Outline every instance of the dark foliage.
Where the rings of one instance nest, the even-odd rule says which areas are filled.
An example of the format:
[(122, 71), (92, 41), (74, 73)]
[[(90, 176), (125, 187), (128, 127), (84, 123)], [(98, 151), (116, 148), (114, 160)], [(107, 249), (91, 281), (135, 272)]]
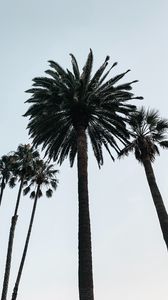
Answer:
[(135, 105), (129, 104), (129, 100), (136, 99), (142, 99), (142, 97), (135, 97), (131, 91), (134, 81), (118, 85), (118, 81), (122, 79), (129, 70), (107, 80), (109, 73), (116, 63), (105, 73), (109, 60), (109, 55), (92, 77), (93, 55), (91, 49), (81, 74), (75, 57), (71, 54), (72, 62), (72, 72), (68, 70), (64, 70), (60, 65), (53, 61), (49, 61), (50, 67), (46, 72), (50, 77), (38, 77), (33, 79), (33, 88), (29, 89), (27, 92), (32, 94), (31, 98), (25, 101), (31, 105), (24, 116), (29, 116), (29, 122), (28, 126), (30, 135), (33, 139), (33, 143), (36, 147), (41, 144), (46, 154), (51, 159), (57, 160), (61, 164), (68, 155), (72, 167), (77, 151), (77, 129), (81, 126), (87, 130), (93, 149), (96, 158), (99, 166), (103, 164), (102, 146), (104, 146), (114, 160), (110, 147), (119, 153), (120, 149), (117, 143), (118, 139), (121, 143), (126, 143), (129, 136), (126, 126), (126, 118), (131, 112), (135, 110)]

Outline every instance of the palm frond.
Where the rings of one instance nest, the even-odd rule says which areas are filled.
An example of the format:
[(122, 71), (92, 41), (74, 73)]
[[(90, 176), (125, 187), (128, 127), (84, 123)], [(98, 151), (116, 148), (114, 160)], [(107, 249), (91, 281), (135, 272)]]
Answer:
[(128, 156), (130, 152), (133, 152), (135, 148), (135, 143), (133, 142), (131, 143), (130, 143), (119, 152), (118, 157), (119, 158), (121, 158), (125, 156)]
[(159, 145), (164, 149), (168, 149), (168, 140), (164, 140), (160, 142), (159, 141)]
[(146, 121), (148, 125), (152, 127), (157, 125), (159, 118), (159, 112), (157, 110), (153, 109), (148, 109), (146, 113)]
[(42, 197), (43, 193), (42, 195), (42, 191), (43, 190), (39, 189), (38, 194), (38, 198)]
[(17, 178), (15, 177), (11, 177), (9, 180), (9, 186), (10, 188), (14, 188), (16, 185)]
[(81, 78), (80, 76), (83, 86), (84, 91), (86, 87), (89, 83), (89, 82), (91, 75), (92, 68), (93, 62), (93, 54), (91, 48), (86, 62), (83, 68), (83, 73), (82, 71)]
[(53, 191), (52, 189), (48, 189), (46, 192), (46, 196), (49, 198), (52, 197)]
[(66, 71), (57, 63), (55, 61), (49, 60), (50, 67), (54, 68), (55, 71), (56, 69), (56, 71), (61, 78), (65, 78), (67, 75)]
[(56, 189), (58, 185), (58, 180), (54, 179), (56, 180), (51, 180), (51, 185), (54, 190), (56, 190)]
[(27, 186), (27, 187), (23, 189), (23, 195), (27, 195), (30, 191), (30, 186)]
[(36, 194), (35, 191), (32, 191), (30, 194), (30, 198), (33, 199), (34, 199)]
[(89, 84), (89, 90), (91, 90), (96, 87), (97, 87), (97, 86), (99, 82), (99, 86), (101, 84), (109, 73), (111, 69), (116, 65), (114, 63), (113, 65), (110, 69), (105, 75), (104, 78), (102, 78), (101, 82), (100, 79), (102, 75), (108, 64), (109, 59), (110, 57), (108, 56), (106, 57), (104, 62), (96, 72), (92, 79), (91, 80)]
[(168, 120), (164, 119), (159, 119), (156, 126), (156, 129), (158, 133), (163, 134), (168, 131)]
[(76, 79), (79, 80), (80, 78), (80, 73), (77, 61), (76, 60), (76, 59), (73, 54), (70, 54), (71, 58), (72, 65), (74, 74)]

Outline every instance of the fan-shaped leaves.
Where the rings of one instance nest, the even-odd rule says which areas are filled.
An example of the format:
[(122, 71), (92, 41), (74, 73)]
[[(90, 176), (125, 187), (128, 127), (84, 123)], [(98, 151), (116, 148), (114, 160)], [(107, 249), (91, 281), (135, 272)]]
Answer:
[(38, 198), (42, 196), (42, 189), (43, 187), (47, 187), (46, 195), (47, 197), (51, 197), (54, 189), (55, 190), (56, 190), (58, 183), (56, 176), (58, 172), (58, 170), (55, 170), (52, 164), (50, 164), (47, 162), (42, 161), (44, 160), (38, 159), (37, 160), (33, 162), (33, 172), (31, 177), (29, 181), (29, 185), (24, 189), (24, 192), (25, 196), (26, 194), (30, 193), (30, 196), (30, 198), (35, 198), (36, 194), (35, 190), (32, 191), (31, 194), (30, 192), (32, 187), (34, 186), (34, 189), (36, 189), (37, 189), (38, 193)]
[(153, 109), (148, 109), (147, 112), (143, 106), (142, 108), (135, 112), (130, 115), (129, 120), (130, 129), (130, 133), (134, 140), (128, 144), (120, 153), (119, 156), (127, 155), (131, 152), (134, 151), (137, 160), (142, 163), (145, 158), (149, 158), (151, 162), (154, 162), (156, 154), (160, 154), (158, 147), (158, 145), (164, 148), (168, 148), (168, 138), (166, 141), (168, 131), (168, 120), (160, 118), (158, 111)]

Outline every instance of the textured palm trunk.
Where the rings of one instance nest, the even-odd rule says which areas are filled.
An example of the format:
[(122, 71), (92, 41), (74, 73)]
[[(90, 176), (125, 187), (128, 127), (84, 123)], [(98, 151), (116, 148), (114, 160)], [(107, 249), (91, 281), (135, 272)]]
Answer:
[(158, 187), (156, 181), (152, 165), (149, 159), (143, 159), (143, 163), (145, 170), (146, 175), (150, 189), (154, 203), (156, 209), (160, 224), (163, 235), (167, 248), (168, 250), (168, 215), (166, 209), (164, 205), (163, 200)]
[(3, 193), (5, 186), (5, 177), (3, 176), (1, 185), (0, 196), (0, 205), (1, 205)]
[(13, 248), (13, 243), (15, 231), (16, 224), (18, 216), (17, 215), (17, 211), (18, 209), (21, 196), (21, 194), (23, 186), (23, 179), (21, 179), (20, 185), (18, 193), (16, 205), (14, 214), (11, 220), (11, 224), (9, 236), (7, 253), (5, 269), (3, 285), (2, 291), (1, 300), (6, 300), (7, 296), (9, 281), (11, 265), (12, 254)]
[(92, 263), (91, 239), (89, 208), (88, 184), (88, 179), (87, 164), (88, 166), (87, 157), (87, 142), (85, 130), (82, 126), (77, 131), (77, 157), (78, 179), (78, 186), (79, 208), (79, 220), (78, 243), (79, 267), (78, 271), (79, 279), (79, 300), (94, 300), (93, 291), (93, 286)]
[(40, 189), (40, 185), (38, 185), (35, 198), (33, 207), (30, 221), (28, 230), (27, 235), (23, 252), (19, 268), (18, 272), (17, 277), (13, 291), (11, 300), (15, 300), (17, 297), (19, 285), (23, 269), (26, 256), (28, 248), (30, 237), (32, 229), (35, 213), (37, 204), (39, 189)]

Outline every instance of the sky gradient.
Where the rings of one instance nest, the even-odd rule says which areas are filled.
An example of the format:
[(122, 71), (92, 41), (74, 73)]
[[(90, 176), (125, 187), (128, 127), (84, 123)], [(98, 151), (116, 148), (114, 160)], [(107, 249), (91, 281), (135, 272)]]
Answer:
[[(168, 2), (163, 0), (93, 1), (64, 1), (60, 2), (50, 0), (8, 1), (1, 1), (0, 20), (1, 54), (0, 58), (1, 76), (1, 103), (0, 118), (1, 122), (0, 131), (1, 140), (0, 155), (6, 154), (10, 151), (16, 149), (18, 144), (30, 142), (26, 128), (28, 120), (22, 117), (28, 107), (25, 103), (27, 96), (24, 91), (30, 88), (34, 77), (44, 75), (44, 71), (48, 68), (47, 60), (52, 59), (64, 67), (70, 68), (70, 58), (69, 53), (73, 53), (82, 68), (91, 47), (94, 54), (94, 70), (100, 66), (106, 55), (110, 55), (111, 63), (118, 62), (111, 76), (131, 68), (130, 72), (123, 81), (140, 80), (134, 86), (134, 94), (144, 96), (144, 101), (137, 101), (136, 104), (158, 109), (163, 117), (168, 117), (167, 78), (168, 62), (167, 58), (168, 48), (167, 36), (168, 20)], [(100, 171), (97, 166), (91, 149), (89, 149), (89, 183), (92, 235), (95, 300), (151, 300), (165, 300), (168, 293), (168, 266), (167, 251), (163, 241), (156, 214), (142, 166), (131, 157), (113, 163), (104, 150), (104, 165)], [(48, 200), (44, 196), (38, 203), (36, 218), (17, 300), (42, 300), (46, 299), (57, 300), (78, 299), (77, 258), (77, 226), (78, 220), (76, 163), (73, 169), (70, 169), (68, 160), (61, 167), (57, 166), (60, 171), (59, 178), (60, 184), (53, 198)], [(10, 221), (10, 217), (13, 212), (17, 189), (5, 191), (2, 208), (0, 212), (0, 288), (2, 281)], [(32, 200), (25, 196), (21, 204), (14, 248), (9, 297), (11, 292), (16, 275), (19, 258), (23, 245), (32, 206)], [(165, 149), (156, 160), (154, 167), (158, 183), (167, 208), (168, 208), (168, 182), (167, 177), (168, 155)]]

